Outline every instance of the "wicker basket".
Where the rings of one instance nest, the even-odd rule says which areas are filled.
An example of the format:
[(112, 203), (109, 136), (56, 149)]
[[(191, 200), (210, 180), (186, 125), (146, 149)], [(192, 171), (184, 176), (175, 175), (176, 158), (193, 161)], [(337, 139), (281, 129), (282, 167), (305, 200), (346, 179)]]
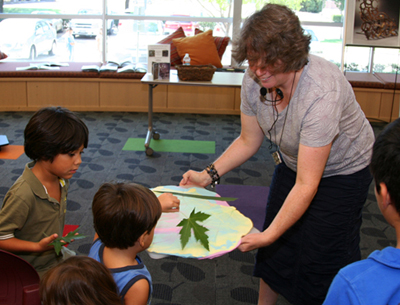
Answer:
[(177, 65), (175, 66), (178, 72), (178, 76), (180, 80), (185, 81), (211, 81), (213, 77), (214, 72), (216, 71), (216, 67), (212, 65)]

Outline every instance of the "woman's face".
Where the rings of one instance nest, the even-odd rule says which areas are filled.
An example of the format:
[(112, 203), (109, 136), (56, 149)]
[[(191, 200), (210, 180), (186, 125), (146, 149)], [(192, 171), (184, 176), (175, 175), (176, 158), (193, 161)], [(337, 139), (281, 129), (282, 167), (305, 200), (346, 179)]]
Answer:
[(270, 66), (266, 66), (262, 61), (263, 60), (259, 60), (255, 62), (249, 60), (249, 68), (256, 76), (260, 81), (263, 87), (267, 88), (282, 87), (291, 79), (287, 73), (278, 72), (282, 69), (279, 69), (283, 62), (279, 61), (274, 67)]

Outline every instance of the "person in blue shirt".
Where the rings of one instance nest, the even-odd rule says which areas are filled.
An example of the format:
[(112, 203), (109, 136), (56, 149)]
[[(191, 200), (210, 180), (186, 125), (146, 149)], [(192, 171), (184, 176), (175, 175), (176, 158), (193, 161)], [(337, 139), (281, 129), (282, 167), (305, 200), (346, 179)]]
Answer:
[(69, 26), (67, 33), (68, 33), (67, 38), (67, 47), (69, 55), (69, 61), (73, 61), (74, 59), (74, 58), (75, 40), (73, 34), (73, 29), (70, 27)]
[(105, 265), (110, 271), (117, 285), (121, 299), (125, 305), (141, 305), (150, 304), (152, 292), (152, 280), (149, 272), (138, 255), (149, 247), (153, 239), (155, 227), (162, 212), (179, 212), (179, 199), (169, 193), (161, 194), (158, 199), (150, 189), (134, 183), (104, 183), (95, 194), (92, 204), (93, 221), (96, 234), (88, 256)]
[(382, 250), (377, 250), (371, 253), (368, 258), (351, 264), (341, 269), (334, 279), (330, 287), (326, 298), (323, 305), (338, 304), (343, 305), (350, 304), (399, 305), (400, 299), (400, 188), (400, 119), (398, 119), (386, 127), (377, 138), (374, 144), (370, 169), (375, 181), (375, 192), (377, 203), (382, 214), (386, 220), (396, 230), (397, 243), (396, 247), (387, 247)]

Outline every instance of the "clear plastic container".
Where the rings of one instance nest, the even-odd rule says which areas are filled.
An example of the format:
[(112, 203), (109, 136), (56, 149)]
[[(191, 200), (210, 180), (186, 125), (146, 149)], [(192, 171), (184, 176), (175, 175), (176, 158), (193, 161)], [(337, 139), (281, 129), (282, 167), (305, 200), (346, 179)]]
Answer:
[(182, 60), (182, 64), (185, 65), (190, 65), (190, 61), (191, 61), (190, 57), (188, 53), (187, 52)]

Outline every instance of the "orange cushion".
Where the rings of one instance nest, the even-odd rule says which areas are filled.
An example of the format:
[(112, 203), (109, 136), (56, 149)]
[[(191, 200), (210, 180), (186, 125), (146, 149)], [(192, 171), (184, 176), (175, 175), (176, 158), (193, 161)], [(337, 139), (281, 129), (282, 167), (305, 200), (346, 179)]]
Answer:
[(0, 60), (3, 59), (7, 58), (8, 56), (4, 53), (0, 51)]
[[(214, 36), (214, 42), (216, 46), (219, 57), (222, 59), (224, 53), (228, 44), (229, 44), (230, 38), (229, 36), (222, 37)], [(195, 28), (195, 35), (202, 33), (204, 32), (197, 28)]]
[(220, 69), (222, 66), (217, 50), (215, 46), (214, 39), (212, 35), (212, 29), (194, 36), (183, 38), (173, 39), (173, 43), (174, 43), (177, 49), (179, 55), (181, 59), (188, 53), (191, 59), (191, 65), (204, 65), (211, 64)]
[(173, 39), (178, 38), (182, 38), (186, 37), (186, 36), (182, 27), (179, 27), (177, 30), (165, 38), (158, 42), (160, 44), (170, 44), (171, 46), (170, 52), (171, 66), (178, 65), (182, 64), (181, 59), (174, 44), (173, 43)]

